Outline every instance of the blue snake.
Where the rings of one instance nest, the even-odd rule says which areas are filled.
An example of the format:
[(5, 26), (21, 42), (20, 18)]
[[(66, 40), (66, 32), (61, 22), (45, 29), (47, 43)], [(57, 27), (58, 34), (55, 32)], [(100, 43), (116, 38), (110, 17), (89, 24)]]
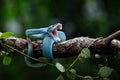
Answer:
[[(31, 39), (28, 37), (32, 36), (31, 37), (39, 38), (43, 38), (42, 52), (44, 57), (48, 58), (50, 61), (54, 58), (52, 52), (52, 47), (54, 43), (58, 43), (58, 42), (66, 40), (66, 36), (64, 32), (60, 31), (58, 31), (58, 29), (62, 29), (62, 24), (61, 23), (57, 23), (57, 24), (50, 25), (49, 27), (37, 29), (27, 29), (26, 32), (27, 39), (28, 45), (28, 55), (32, 57), (33, 57), (33, 53), (34, 55), (33, 51), (33, 47)], [(34, 61), (27, 57), (25, 57), (25, 62), (28, 66), (33, 67), (41, 67), (46, 65), (46, 64), (38, 62), (34, 62)]]

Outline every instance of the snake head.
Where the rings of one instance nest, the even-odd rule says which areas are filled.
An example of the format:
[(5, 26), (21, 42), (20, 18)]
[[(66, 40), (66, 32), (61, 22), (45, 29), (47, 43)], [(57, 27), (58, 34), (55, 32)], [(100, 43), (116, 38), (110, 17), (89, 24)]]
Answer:
[(60, 41), (62, 40), (58, 37), (57, 32), (59, 28), (61, 31), (62, 27), (62, 24), (60, 23), (56, 23), (58, 24), (54, 24), (50, 26), (49, 25), (48, 32), (49, 36), (53, 38), (55, 41), (56, 42)]

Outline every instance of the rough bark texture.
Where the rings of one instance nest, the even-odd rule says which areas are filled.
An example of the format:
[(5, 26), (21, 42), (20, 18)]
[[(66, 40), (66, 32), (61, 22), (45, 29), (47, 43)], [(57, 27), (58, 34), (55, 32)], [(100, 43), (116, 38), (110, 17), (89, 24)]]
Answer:
[[(58, 43), (55, 43), (53, 46), (53, 54), (55, 58), (59, 58), (68, 57), (75, 56), (79, 54), (82, 48), (83, 49), (85, 47), (89, 47), (90, 50), (92, 54), (109, 54), (107, 55), (113, 54), (113, 55), (119, 51), (120, 51), (120, 41), (114, 39), (120, 35), (120, 31), (118, 31), (109, 36), (105, 38), (96, 38), (96, 39), (85, 37), (80, 37), (72, 39)], [(11, 37), (7, 39), (1, 39), (0, 42), (0, 50), (4, 49), (3, 44), (6, 44), (20, 51), (24, 52), (27, 48), (27, 41), (24, 39), (12, 37)], [(42, 41), (40, 40), (38, 41), (33, 41), (34, 53), (36, 57), (41, 57), (42, 55)]]

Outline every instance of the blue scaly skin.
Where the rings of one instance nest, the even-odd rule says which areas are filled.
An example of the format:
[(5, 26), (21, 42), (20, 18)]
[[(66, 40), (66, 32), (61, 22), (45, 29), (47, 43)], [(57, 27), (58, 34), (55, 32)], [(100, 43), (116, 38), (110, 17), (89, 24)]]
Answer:
[[(45, 28), (35, 29), (27, 29), (26, 32), (27, 39), (28, 45), (28, 55), (32, 57), (33, 57), (33, 46), (31, 41), (29, 37), (31, 36), (37, 38), (44, 38), (43, 41), (43, 45), (42, 47), (43, 51), (42, 49), (43, 56), (49, 59), (50, 60), (54, 59), (53, 58), (52, 50), (52, 46), (54, 42), (57, 43), (61, 41), (67, 40), (66, 39), (65, 33), (61, 31), (57, 31), (58, 29), (62, 29), (62, 24), (58, 23), (56, 24), (55, 24)], [(39, 63), (34, 63), (31, 61), (30, 60), (28, 57), (25, 57), (25, 61), (28, 66), (33, 67), (41, 67), (47, 65), (45, 64), (41, 63), (37, 62)]]

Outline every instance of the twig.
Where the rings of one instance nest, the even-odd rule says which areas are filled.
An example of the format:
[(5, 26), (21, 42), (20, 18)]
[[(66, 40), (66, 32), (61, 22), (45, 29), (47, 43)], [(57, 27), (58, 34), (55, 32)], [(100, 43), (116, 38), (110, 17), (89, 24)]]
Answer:
[(118, 31), (112, 34), (105, 38), (104, 37), (104, 41), (107, 45), (109, 43), (114, 39), (120, 36), (120, 30), (118, 30)]
[[(40, 62), (40, 60), (30, 56), (20, 51), (19, 51), (16, 49), (6, 44), (1, 44), (4, 45), (6, 47), (7, 47), (23, 55), (24, 56), (25, 56), (35, 61), (37, 61), (41, 63), (44, 63), (44, 62)], [(47, 63), (45, 62), (45, 64), (47, 64), (55, 67), (56, 66), (50, 63)]]

